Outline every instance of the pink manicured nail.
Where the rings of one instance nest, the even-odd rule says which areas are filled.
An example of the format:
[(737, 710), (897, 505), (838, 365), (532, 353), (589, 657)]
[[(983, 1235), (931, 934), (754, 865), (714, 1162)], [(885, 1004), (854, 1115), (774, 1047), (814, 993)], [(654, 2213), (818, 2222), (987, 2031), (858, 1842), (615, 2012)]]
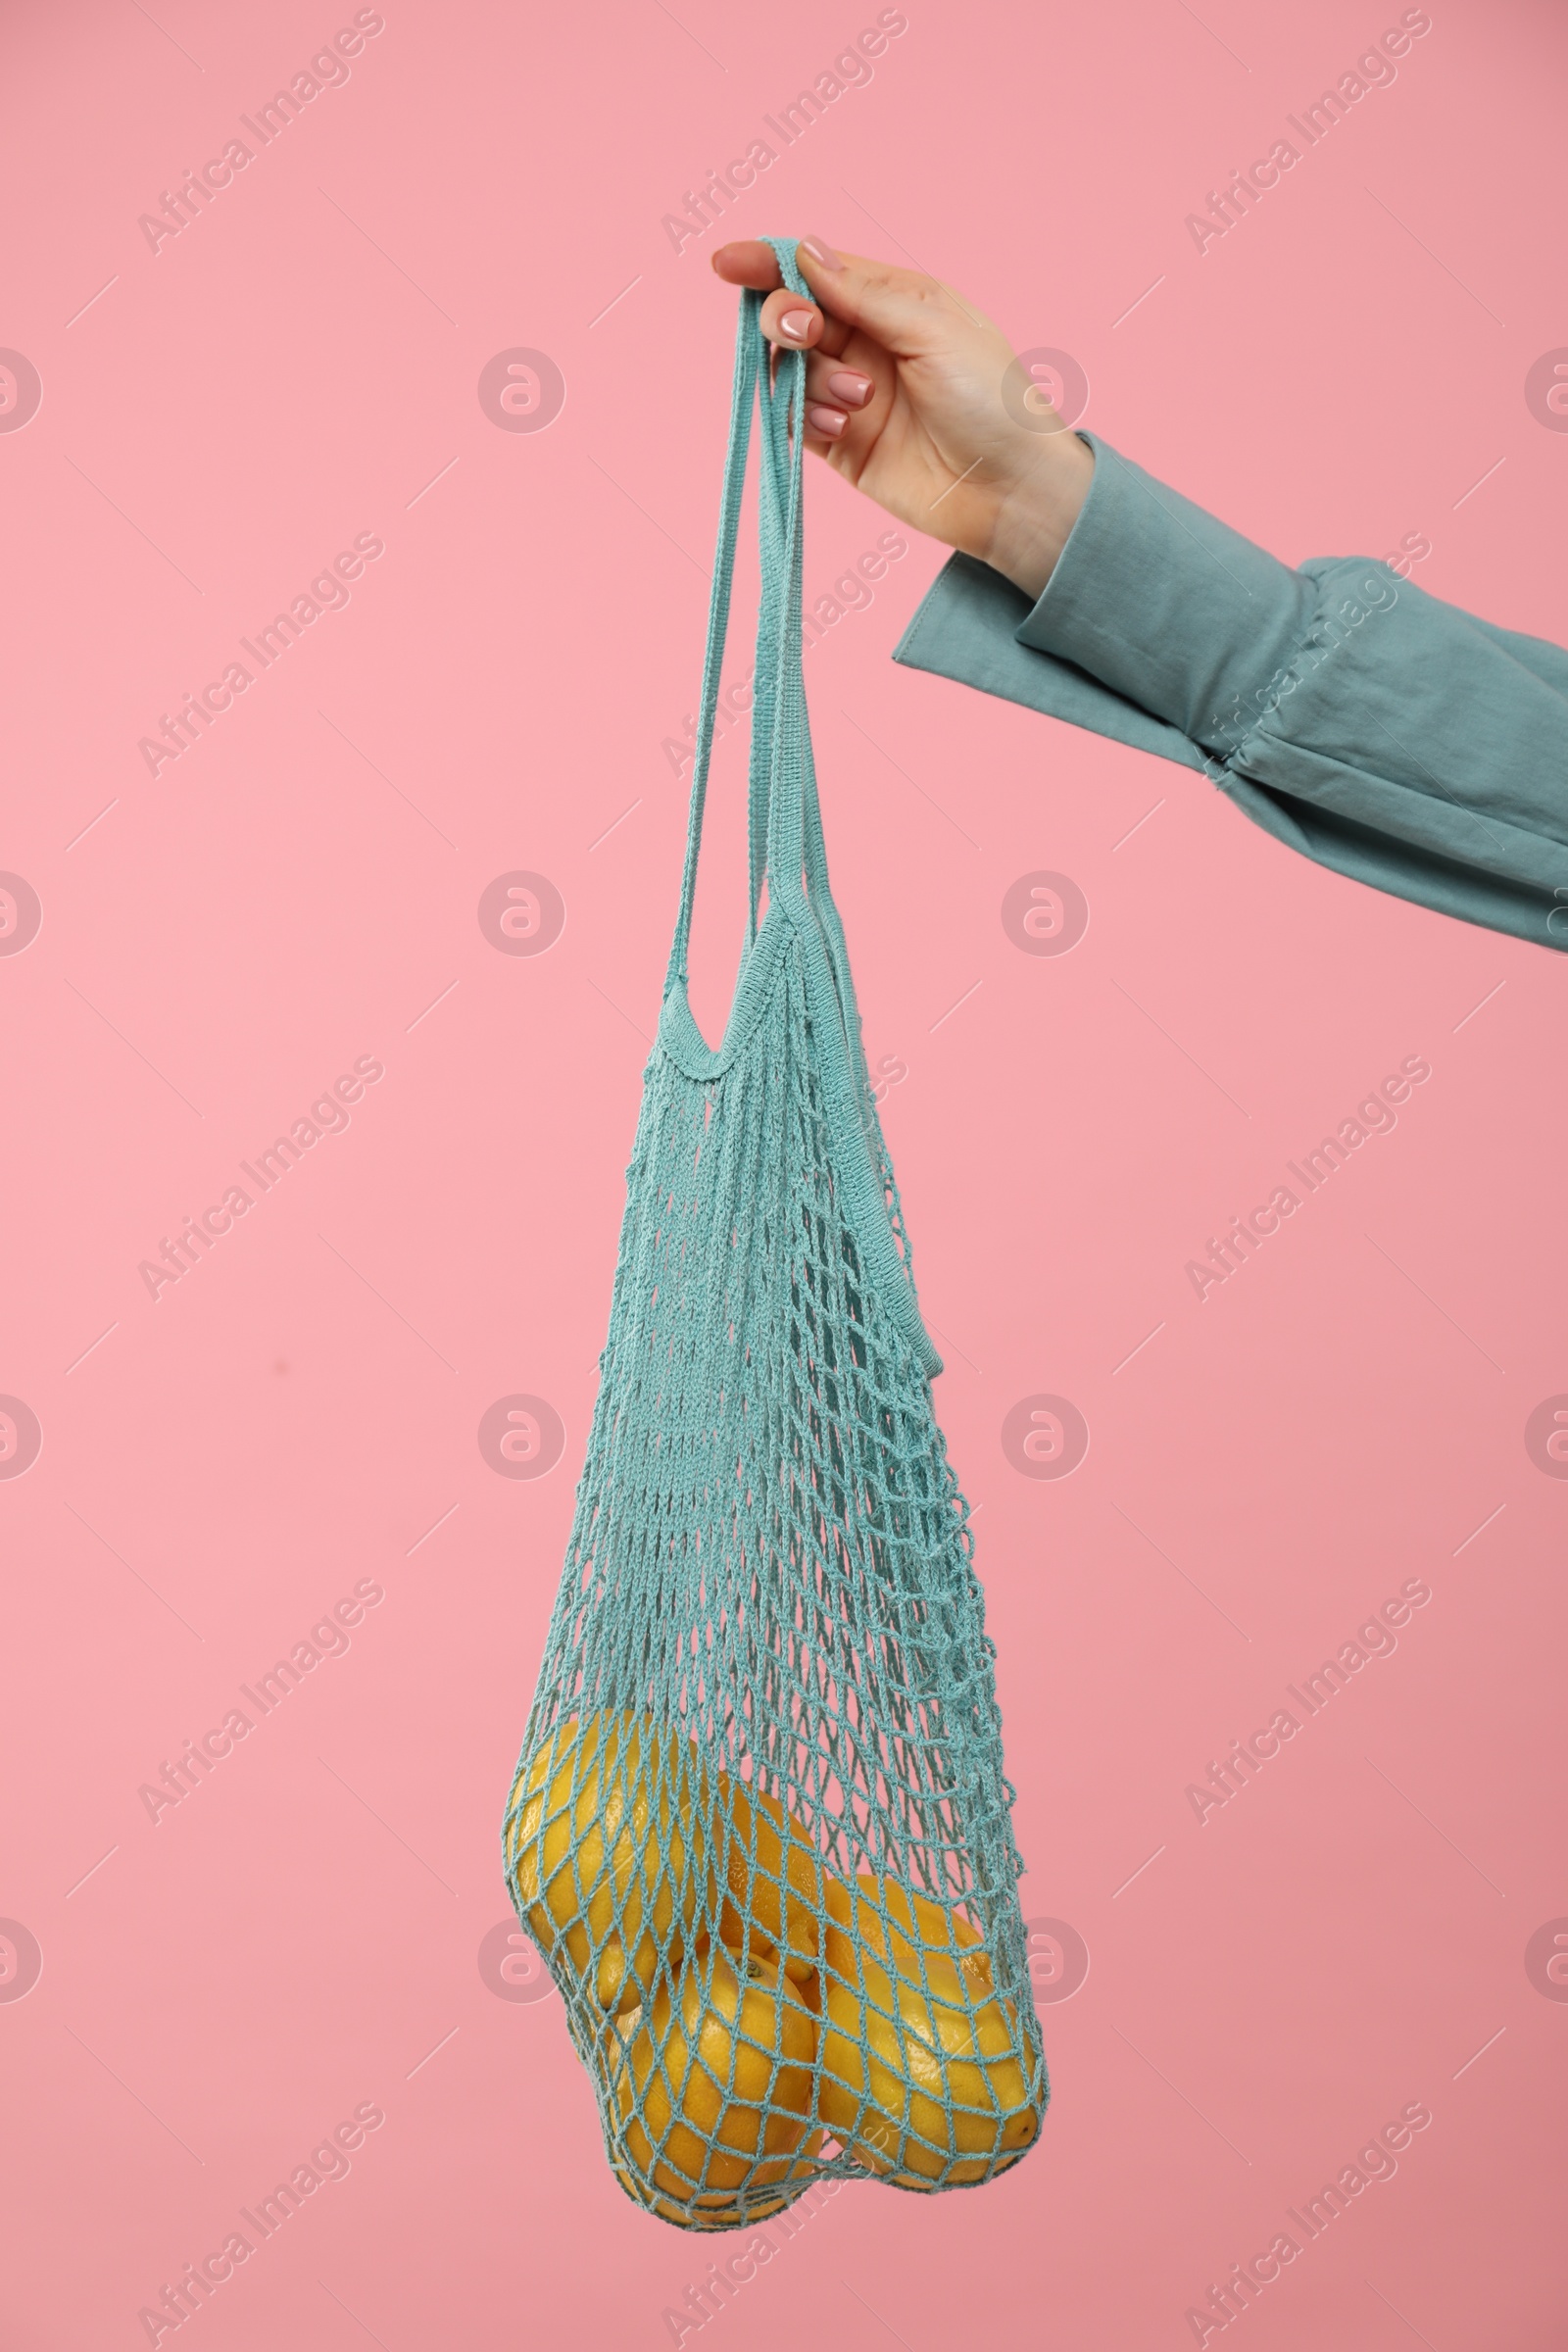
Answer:
[(847, 416), (840, 410), (814, 405), (808, 407), (807, 413), (808, 420), (814, 429), (826, 437), (833, 438), (844, 432), (848, 422)]
[(827, 381), (829, 390), (839, 399), (852, 406), (862, 406), (870, 397), (874, 387), (870, 379), (850, 370), (838, 370), (828, 376)]
[(800, 248), (821, 267), (834, 271), (842, 270), (844, 266), (842, 259), (826, 242), (814, 236), (800, 241)]
[(792, 341), (803, 342), (809, 331), (816, 314), (809, 312), (795, 312), (783, 316), (779, 322), (780, 332)]

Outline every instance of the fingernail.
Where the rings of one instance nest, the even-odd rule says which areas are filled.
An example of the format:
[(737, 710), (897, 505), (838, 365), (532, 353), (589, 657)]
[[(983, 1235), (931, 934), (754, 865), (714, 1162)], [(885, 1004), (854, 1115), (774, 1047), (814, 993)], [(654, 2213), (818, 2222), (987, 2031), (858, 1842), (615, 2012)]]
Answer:
[(800, 248), (822, 268), (835, 271), (843, 269), (844, 263), (834, 249), (818, 237), (800, 240)]
[(843, 370), (831, 373), (827, 379), (828, 389), (838, 398), (853, 406), (862, 406), (869, 398), (874, 387), (870, 379), (853, 371)]
[(829, 438), (836, 437), (846, 429), (848, 419), (842, 412), (826, 407), (814, 405), (808, 407), (807, 413), (808, 422), (820, 433)]
[(779, 322), (781, 333), (793, 341), (803, 342), (812, 325), (815, 314), (808, 312), (795, 312), (783, 316)]

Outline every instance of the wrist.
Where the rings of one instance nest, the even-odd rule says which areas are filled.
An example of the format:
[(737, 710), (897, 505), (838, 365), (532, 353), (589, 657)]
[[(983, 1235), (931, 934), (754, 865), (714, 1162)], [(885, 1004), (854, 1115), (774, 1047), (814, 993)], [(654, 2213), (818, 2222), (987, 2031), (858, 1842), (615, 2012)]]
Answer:
[(1096, 465), (1092, 449), (1073, 431), (1065, 429), (1036, 442), (1029, 466), (1002, 489), (996, 501), (986, 546), (976, 551), (989, 565), (1009, 580), (1034, 602), (1045, 590), (1087, 495)]

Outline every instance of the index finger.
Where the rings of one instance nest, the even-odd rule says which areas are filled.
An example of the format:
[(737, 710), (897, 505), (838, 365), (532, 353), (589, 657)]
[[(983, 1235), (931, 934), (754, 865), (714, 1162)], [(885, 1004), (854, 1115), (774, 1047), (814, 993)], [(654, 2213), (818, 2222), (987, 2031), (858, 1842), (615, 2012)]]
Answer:
[(710, 265), (717, 275), (728, 282), (765, 292), (782, 288), (783, 280), (778, 260), (771, 246), (760, 240), (743, 240), (725, 244), (711, 254)]
[[(781, 349), (819, 349), (831, 358), (841, 355), (851, 332), (847, 324), (833, 317), (825, 300), (808, 292), (805, 296), (786, 291), (779, 263), (771, 246), (760, 240), (741, 240), (721, 246), (710, 257), (714, 272), (726, 281), (770, 294), (760, 313), (760, 328), (769, 341)], [(803, 332), (781, 332), (785, 318), (808, 320)]]

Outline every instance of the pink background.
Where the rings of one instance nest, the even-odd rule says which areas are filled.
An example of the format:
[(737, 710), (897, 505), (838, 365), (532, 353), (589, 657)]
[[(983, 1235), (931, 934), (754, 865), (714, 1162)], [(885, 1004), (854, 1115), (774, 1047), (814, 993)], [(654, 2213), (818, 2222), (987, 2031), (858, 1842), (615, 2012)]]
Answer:
[[(42, 927), (1, 959), (8, 1182), (0, 1387), (37, 1416), (42, 1450), (5, 1481), (2, 1915), (37, 1940), (34, 1984), (2, 1997), (6, 2342), (21, 2352), (148, 2341), (143, 2308), (363, 2104), (385, 2115), (336, 2179), (216, 2290), (192, 2326), (209, 2348), (650, 2346), (721, 2248), (680, 2237), (628, 2206), (604, 2165), (587, 2084), (547, 1996), (483, 1941), (506, 1918), (497, 1831), (551, 1605), (593, 1396), (647, 1040), (678, 882), (684, 791), (664, 750), (695, 704), (734, 325), (708, 231), (677, 254), (661, 226), (828, 66), (875, 9), (644, 0), (589, 12), (391, 0), (345, 85), (325, 91), (178, 236), (150, 251), (137, 218), (234, 134), (354, 12), (131, 0), (9, 10), (4, 58), (6, 306), (0, 343), (26, 355), (43, 404), (1, 435), (8, 782), (0, 864), (37, 892)], [(1064, 2002), (1040, 1941), (1054, 2104), (1041, 2148), (983, 2193), (919, 2205), (870, 2184), (846, 2189), (685, 2342), (1155, 2347), (1402, 2108), (1428, 2109), (1394, 2177), (1371, 2183), (1246, 2314), (1252, 2352), (1540, 2352), (1561, 2341), (1562, 1991), (1525, 1949), (1566, 1912), (1560, 1788), (1563, 1484), (1527, 1452), (1527, 1418), (1563, 1390), (1562, 968), (1548, 954), (1367, 892), (1257, 833), (1202, 780), (887, 659), (943, 552), (920, 540), (807, 660), (835, 872), (946, 1371), (938, 1406), (973, 1502), (1028, 1875), (1026, 1914), (1068, 1923), (1092, 1958)], [(995, 316), (1018, 348), (1070, 350), (1088, 370), (1087, 421), (1292, 563), (1428, 540), (1422, 586), (1519, 629), (1566, 641), (1564, 439), (1523, 396), (1540, 356), (1565, 343), (1561, 16), (1542, 0), (1434, 0), (1432, 30), (1239, 228), (1200, 256), (1183, 224), (1231, 169), (1266, 151), (1398, 9), (1147, 0), (1094, 16), (910, 0), (907, 29), (735, 208), (738, 233), (818, 231), (851, 249), (919, 263)], [(1433, 1076), (1243, 1275), (1198, 1301), (1182, 1267), (1408, 1054)], [(138, 742), (364, 532), (385, 553), (177, 761), (147, 771)], [(1298, 1737), (1201, 1825), (1185, 1791), (1410, 1578), (1432, 1598)], [(331, 1134), (155, 1302), (139, 1265), (363, 1055), (385, 1068)], [(384, 1598), (179, 1804), (137, 1793), (368, 1579)], [(698, 1015), (715, 1027), (737, 940), (740, 752), (718, 762)], [(1092, 910), (1070, 955), (1021, 955), (1002, 928), (1008, 887), (1037, 869), (1069, 875)], [(520, 869), (549, 878), (565, 927), (546, 954), (503, 955), (479, 928), (479, 896)], [(848, 567), (887, 520), (818, 467), (809, 478), (808, 591)], [(545, 1400), (565, 1430), (549, 1476), (502, 1477), (479, 1449), (480, 1415), (500, 1399)], [(501, 431), (475, 392), (499, 353), (545, 353), (566, 401), (542, 432)], [(1070, 1399), (1091, 1431), (1062, 1480), (1020, 1476), (1004, 1417), (1037, 1394)], [(29, 1944), (0, 1941), (0, 1996), (26, 1987)]]

